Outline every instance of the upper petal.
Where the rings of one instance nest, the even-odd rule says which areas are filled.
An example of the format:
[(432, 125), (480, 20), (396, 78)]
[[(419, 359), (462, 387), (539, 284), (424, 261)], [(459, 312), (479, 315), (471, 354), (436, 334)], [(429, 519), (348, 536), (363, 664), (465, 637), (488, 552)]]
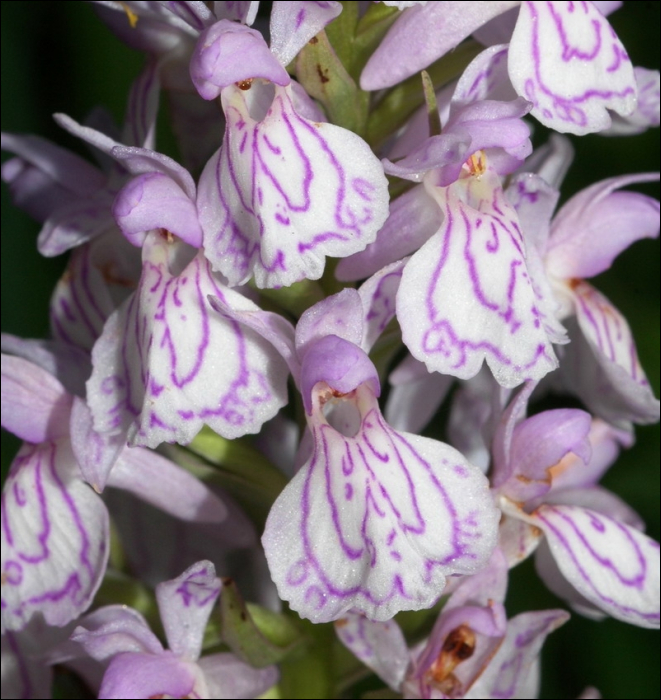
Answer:
[(611, 121), (608, 108), (625, 115), (635, 110), (637, 90), (632, 65), (624, 48), (606, 19), (590, 1), (568, 3), (546, 2), (523, 2), (509, 49), (509, 75), (515, 90), (534, 104), (532, 114), (545, 125), (557, 131), (581, 135), (609, 128)]
[(163, 624), (170, 649), (178, 655), (194, 660), (200, 656), (203, 636), (209, 616), (221, 590), (221, 580), (217, 578), (213, 564), (209, 561), (201, 561), (191, 566), (174, 580), (161, 583), (156, 587), (156, 595)]

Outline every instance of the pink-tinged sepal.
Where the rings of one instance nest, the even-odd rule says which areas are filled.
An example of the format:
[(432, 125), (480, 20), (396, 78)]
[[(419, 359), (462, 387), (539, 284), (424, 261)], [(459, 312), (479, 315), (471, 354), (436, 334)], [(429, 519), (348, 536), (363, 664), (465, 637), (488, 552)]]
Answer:
[(598, 182), (575, 195), (562, 207), (553, 220), (545, 261), (548, 273), (557, 279), (589, 278), (609, 269), (617, 256), (638, 239), (658, 237), (660, 205), (657, 200), (639, 193), (618, 190), (631, 184), (657, 181), (660, 173), (647, 173), (615, 177)]
[(436, 202), (427, 192), (423, 186), (415, 186), (390, 203), (389, 215), (384, 224), (377, 234), (377, 239), (362, 251), (339, 261), (336, 270), (336, 277), (342, 281), (352, 281), (362, 279), (381, 270), (384, 266), (407, 256), (419, 249), (439, 228), (442, 222), (442, 214)]
[(164, 441), (188, 444), (205, 423), (228, 439), (258, 431), (264, 421), (272, 417), (286, 401), (286, 372), (282, 360), (268, 344), (238, 324), (213, 313), (206, 297), (217, 296), (237, 310), (258, 311), (258, 307), (241, 295), (226, 288), (220, 279), (212, 273), (200, 251), (185, 265), (192, 251), (183, 243), (169, 240), (157, 232), (151, 232), (143, 244), (143, 272), (138, 289), (108, 321), (92, 355), (94, 368), (88, 384), (88, 396), (96, 430), (113, 434), (126, 433), (131, 444), (154, 447)]
[(161, 583), (156, 587), (156, 595), (163, 625), (170, 649), (178, 655), (193, 659), (200, 657), (205, 626), (221, 590), (221, 580), (217, 577), (213, 564), (209, 561), (200, 561), (190, 567), (174, 580)]
[(638, 359), (634, 340), (626, 320), (620, 313), (602, 294), (585, 282), (576, 281), (572, 286), (578, 329), (573, 321), (567, 322), (573, 341), (567, 346), (562, 368), (568, 388), (579, 396), (594, 413), (615, 424), (624, 425), (629, 421), (645, 424), (657, 422), (659, 418), (659, 402), (655, 397)]
[(509, 48), (509, 75), (516, 92), (533, 103), (532, 115), (545, 125), (557, 131), (581, 135), (606, 129), (612, 124), (608, 109), (624, 115), (630, 114), (636, 107), (637, 88), (632, 65), (624, 48), (609, 23), (591, 2), (582, 1), (566, 3), (546, 2), (523, 2)]
[(270, 50), (277, 58), (281, 65), (286, 66), (291, 62), (307, 42), (323, 30), (325, 26), (339, 15), (342, 10), (341, 3), (332, 1), (310, 2), (306, 0), (302, 1), (274, 2), (270, 22)]
[(351, 610), (378, 621), (389, 620), (397, 611), (429, 608), (442, 593), (447, 575), (476, 572), (486, 564), (495, 544), (498, 514), (493, 505), (484, 476), (451, 447), (430, 439), (394, 431), (383, 421), (374, 392), (367, 383), (344, 395), (324, 383), (318, 383), (312, 394), (313, 407), (309, 420), (314, 443), (312, 455), (276, 501), (267, 521), (263, 542), (271, 574), (281, 596), (302, 616), (317, 622), (339, 619)]
[(294, 111), (290, 88), (275, 87), (275, 95), (267, 113), (256, 114), (253, 94), (269, 87), (257, 85), (245, 91), (233, 85), (225, 88), (221, 97), (227, 120), (225, 139), (222, 148), (208, 163), (201, 177), (197, 204), (204, 235), (205, 253), (215, 268), (223, 273), (231, 285), (244, 283), (254, 275), (258, 287), (287, 286), (304, 278), (317, 279), (322, 275), (326, 256), (344, 257), (357, 252), (373, 241), (387, 215), (388, 203), (387, 183), (380, 163), (363, 140), (351, 132), (334, 125), (308, 121)]
[(588, 601), (617, 619), (646, 628), (659, 628), (659, 598), (660, 580), (659, 544), (631, 526), (600, 513), (575, 506), (563, 505), (542, 505), (533, 514), (534, 522), (544, 531), (553, 557), (565, 577)]
[(47, 371), (22, 358), (4, 354), (1, 357), (2, 390), (1, 399), (1, 423), (3, 427), (27, 442), (38, 443), (62, 437), (68, 433), (68, 423), (72, 399), (60, 382)]
[(550, 340), (555, 338), (554, 325), (546, 319), (551, 317), (535, 292), (526, 265), (526, 243), (515, 211), (505, 198), (497, 175), (488, 169), (478, 177), (469, 176), (446, 188), (428, 187), (444, 212), (444, 220), (440, 230), (411, 258), (404, 271), (397, 299), (397, 313), (405, 342), (411, 353), (431, 370), (467, 379), (477, 374), (485, 359), (500, 386), (513, 387), (529, 379), (539, 379), (558, 365)]
[(38, 445), (24, 444), (14, 461), (2, 493), (2, 630), (18, 630), (23, 628), (35, 613), (42, 613), (48, 625), (62, 626), (79, 616), (89, 606), (105, 572), (108, 553), (108, 513), (98, 497), (79, 477), (77, 465), (68, 441), (63, 439), (54, 442), (45, 442)]
[(393, 620), (378, 622), (373, 621), (360, 614), (349, 612), (346, 616), (339, 619), (335, 622), (335, 631), (341, 642), (361, 661), (381, 678), (392, 689), (397, 692), (404, 680), (409, 661), (409, 652), (405, 638), (398, 624)]
[(537, 666), (541, 649), (548, 635), (563, 624), (569, 619), (569, 614), (562, 610), (546, 610), (521, 614), (508, 621), (506, 635), (497, 652), (476, 682), (463, 697), (472, 700), (483, 698), (531, 698), (538, 696), (538, 679)]

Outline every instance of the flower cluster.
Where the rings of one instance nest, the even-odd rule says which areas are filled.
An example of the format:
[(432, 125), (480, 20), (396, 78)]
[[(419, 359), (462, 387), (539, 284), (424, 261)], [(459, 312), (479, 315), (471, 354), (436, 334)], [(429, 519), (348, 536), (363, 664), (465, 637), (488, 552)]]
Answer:
[[(93, 2), (100, 20), (146, 59), (129, 92), (121, 130), (97, 112), (84, 122), (56, 113), (56, 124), (92, 148), (99, 165), (39, 137), (2, 133), (3, 176), (17, 204), (43, 225), (36, 245), (43, 256), (70, 255), (50, 301), (50, 339), (37, 340), (2, 334), (2, 426), (23, 441), (2, 488), (2, 696), (49, 698), (55, 665), (101, 698), (356, 697), (369, 675), (374, 698), (537, 698), (540, 652), (547, 636), (570, 618), (563, 608), (506, 612), (509, 572), (533, 555), (539, 580), (580, 616), (617, 619), (642, 628), (659, 628), (659, 544), (645, 534), (641, 517), (599, 481), (634, 439), (633, 426), (659, 421), (659, 404), (642, 369), (627, 320), (590, 281), (636, 240), (659, 235), (659, 202), (628, 187), (658, 180), (658, 173), (610, 175), (558, 204), (574, 151), (567, 135), (633, 135), (659, 125), (659, 73), (633, 65), (607, 17), (619, 2), (273, 2), (269, 12), (257, 2)], [(155, 134), (166, 101), (177, 157), (160, 152)]]

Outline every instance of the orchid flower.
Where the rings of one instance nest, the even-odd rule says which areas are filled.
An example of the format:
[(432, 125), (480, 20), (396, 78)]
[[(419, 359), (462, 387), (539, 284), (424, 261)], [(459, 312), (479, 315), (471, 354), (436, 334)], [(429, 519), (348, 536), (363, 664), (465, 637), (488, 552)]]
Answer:
[[(612, 458), (614, 435), (597, 430), (591, 436), (601, 441), (594, 446), (599, 449), (593, 465), (590, 440), (591, 418), (585, 412), (573, 409), (557, 409), (523, 419), (531, 386), (519, 392), (504, 414), (494, 441), (494, 466), (492, 483), (505, 516), (524, 523), (517, 537), (513, 525), (504, 522), (504, 541), (514, 554), (515, 560), (524, 558), (535, 548), (541, 532), (545, 536), (553, 559), (562, 574), (575, 590), (565, 585), (554, 584), (554, 590), (561, 590), (582, 611), (595, 607), (618, 619), (643, 627), (659, 628), (659, 544), (642, 533), (639, 518), (610, 493), (594, 488), (599, 477)], [(548, 577), (558, 579), (548, 562), (544, 567)]]
[(365, 283), (360, 292), (347, 289), (310, 308), (299, 320), (296, 331), (268, 313), (234, 313), (217, 301), (213, 305), (223, 314), (239, 319), (271, 340), (287, 359), (303, 399), (312, 447), (304, 464), (271, 509), (262, 540), (272, 576), (281, 597), (303, 616), (318, 622), (337, 619), (350, 609), (361, 612), (371, 619), (388, 620), (396, 611), (429, 607), (441, 596), (447, 575), (479, 571), (492, 552), (495, 521), (493, 507), (481, 472), (447, 444), (394, 430), (384, 421), (377, 400), (381, 389), (376, 371), (366, 353), (394, 313), (393, 307), (377, 303), (400, 270), (392, 266)]
[(502, 553), (497, 549), (487, 567), (475, 575), (461, 579), (442, 610), (428, 639), (409, 650), (402, 632), (395, 621), (373, 622), (353, 612), (335, 623), (337, 635), (344, 645), (348, 648), (396, 692), (401, 692), (405, 698), (533, 698), (538, 696), (538, 658), (546, 636), (570, 617), (564, 611), (550, 610), (520, 614), (507, 622), (503, 605), (507, 582), (507, 567)]
[[(220, 96), (227, 123), (223, 146), (208, 163), (201, 177), (197, 204), (204, 233), (205, 253), (215, 269), (220, 270), (231, 284), (242, 284), (254, 276), (258, 288), (285, 286), (305, 278), (318, 279), (323, 273), (326, 256), (343, 257), (361, 250), (372, 241), (387, 215), (387, 184), (382, 167), (365, 142), (355, 134), (332, 124), (309, 121), (294, 110), (291, 80), (283, 67), (340, 10), (336, 3), (277, 3), (272, 16), (270, 51), (259, 32), (223, 19), (202, 34), (191, 64), (191, 75), (202, 97), (210, 99)], [(300, 5), (301, 17), (293, 11)]]
[(165, 650), (142, 616), (126, 606), (110, 606), (102, 608), (82, 619), (72, 635), (72, 640), (79, 643), (94, 659), (108, 663), (98, 696), (106, 698), (148, 698), (157, 696), (208, 698), (249, 698), (259, 696), (277, 681), (277, 668), (254, 669), (227, 652), (200, 657), (205, 627), (221, 589), (221, 581), (216, 577), (213, 565), (205, 560), (191, 566), (176, 579), (160, 583), (156, 588), (156, 597), (169, 648)]
[[(608, 109), (625, 116), (632, 113), (636, 106), (637, 87), (632, 65), (624, 48), (606, 19), (592, 2), (563, 3), (557, 2), (492, 2), (467, 8), (463, 2), (431, 3), (406, 10), (392, 28), (370, 59), (361, 76), (362, 89), (375, 90), (389, 87), (424, 68), (454, 48), (461, 41), (489, 21), (506, 11), (520, 5), (517, 21), (511, 37), (508, 54), (509, 77), (517, 94), (533, 103), (531, 114), (545, 125), (557, 131), (584, 134), (609, 128), (611, 121)], [(414, 52), (409, 49), (412, 45), (420, 48)]]
[[(86, 610), (103, 578), (109, 551), (108, 511), (98, 494), (107, 485), (126, 490), (180, 518), (192, 521), (217, 523), (225, 519), (226, 509), (222, 502), (199, 481), (167, 459), (143, 449), (128, 449), (93, 432), (88, 410), (81, 398), (68, 393), (62, 383), (45, 369), (22, 357), (2, 354), (2, 426), (26, 441), (13, 463), (3, 490), (2, 553), (2, 630), (20, 630), (39, 612), (50, 625), (63, 626)], [(7, 338), (8, 344), (28, 357), (56, 364), (56, 356), (28, 343)]]
[(617, 191), (623, 187), (634, 183), (658, 180), (658, 174), (651, 173), (611, 178), (595, 184), (574, 196), (551, 218), (559, 193), (538, 176), (526, 173), (514, 179), (506, 194), (517, 210), (523, 226), (529, 233), (541, 272), (537, 277), (559, 301), (557, 314), (568, 326), (572, 342), (565, 348), (562, 366), (569, 390), (578, 394), (590, 409), (608, 421), (622, 425), (630, 421), (642, 423), (655, 422), (659, 419), (659, 402), (654, 396), (638, 359), (633, 338), (626, 320), (604, 296), (581, 278), (593, 276), (609, 268), (617, 255), (638, 239), (659, 236), (659, 202), (639, 193)]

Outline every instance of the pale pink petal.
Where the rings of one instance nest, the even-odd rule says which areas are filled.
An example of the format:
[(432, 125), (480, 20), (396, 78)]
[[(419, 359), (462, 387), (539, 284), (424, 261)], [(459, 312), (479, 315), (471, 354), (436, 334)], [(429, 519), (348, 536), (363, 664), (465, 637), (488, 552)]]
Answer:
[(1, 423), (3, 427), (27, 442), (39, 443), (67, 435), (72, 402), (72, 398), (58, 380), (48, 372), (24, 359), (2, 353), (1, 359)]
[(363, 90), (376, 90), (392, 86), (425, 68), (433, 62), (453, 49), (474, 31), (494, 17), (519, 4), (519, 2), (496, 1), (467, 3), (448, 1), (442, 3), (430, 2), (425, 6), (416, 6), (401, 15), (370, 58), (361, 75), (360, 85)]
[(437, 204), (422, 186), (416, 186), (390, 203), (389, 217), (377, 234), (377, 238), (362, 251), (341, 260), (336, 269), (336, 277), (343, 282), (363, 279), (377, 272), (386, 265), (401, 259), (419, 249), (440, 227), (442, 220), (442, 214)]
[(225, 698), (233, 700), (256, 698), (261, 696), (278, 681), (278, 670), (276, 666), (268, 666), (264, 668), (254, 668), (243, 662), (231, 653), (220, 653), (206, 656), (199, 660), (198, 664), (204, 675), (210, 698)]
[(658, 181), (659, 173), (649, 173), (614, 177), (602, 181), (583, 190), (570, 199), (560, 210), (554, 219), (546, 259), (547, 270), (550, 274), (560, 279), (592, 277), (608, 269), (619, 254), (637, 240), (659, 236), (659, 224), (660, 206), (657, 200), (637, 192), (620, 192), (616, 190), (634, 183)]
[(283, 66), (287, 66), (310, 39), (317, 35), (325, 26), (339, 15), (342, 10), (341, 2), (323, 1), (322, 2), (292, 1), (285, 2), (279, 1), (274, 3), (270, 20), (270, 49)]

